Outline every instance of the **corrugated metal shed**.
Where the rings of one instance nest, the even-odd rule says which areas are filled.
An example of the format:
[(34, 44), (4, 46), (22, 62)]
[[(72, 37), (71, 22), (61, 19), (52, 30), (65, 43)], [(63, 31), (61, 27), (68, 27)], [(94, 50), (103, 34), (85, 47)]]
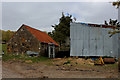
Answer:
[(102, 25), (92, 24), (75, 23), (74, 23), (71, 23), (70, 30), (71, 46), (70, 56), (109, 56), (118, 57), (118, 53), (120, 53), (120, 40), (118, 40), (118, 36), (120, 36), (120, 34), (118, 34), (118, 33), (112, 36), (113, 37), (108, 37), (111, 35), (107, 33), (109, 32), (108, 31), (112, 30), (113, 27), (114, 29), (114, 27)]

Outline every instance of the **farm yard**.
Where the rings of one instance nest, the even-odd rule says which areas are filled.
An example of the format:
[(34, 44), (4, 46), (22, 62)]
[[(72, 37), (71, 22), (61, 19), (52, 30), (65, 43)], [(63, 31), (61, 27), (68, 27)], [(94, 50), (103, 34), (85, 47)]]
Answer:
[[(70, 46), (71, 47), (68, 46), (70, 49), (67, 49), (68, 51), (58, 51), (59, 53), (63, 52), (61, 56), (65, 56), (61, 58), (54, 58), (57, 54), (58, 56), (56, 49), (57, 51), (58, 50), (59, 46), (49, 35), (43, 32), (36, 29), (30, 27), (26, 25), (22, 25), (21, 27), (11, 39), (5, 44), (0, 45), (2, 47), (1, 54), (4, 52), (3, 56), (2, 57), (2, 78), (118, 78), (118, 63), (117, 56), (119, 51), (118, 47), (119, 47), (119, 44), (117, 44), (118, 46), (116, 47), (117, 49), (112, 48), (114, 47), (107, 47), (108, 45), (103, 45), (99, 46), (96, 42), (100, 43), (101, 45), (101, 42), (98, 42), (99, 41), (100, 40), (103, 42), (104, 39), (100, 39), (96, 41), (94, 41), (93, 36), (90, 40), (96, 45), (94, 45), (90, 43), (90, 47), (86, 42), (84, 44), (80, 44), (85, 40), (81, 38), (80, 39), (73, 37), (73, 39), (71, 36), (71, 41), (75, 40), (72, 44), (74, 43), (74, 45)], [(106, 58), (107, 58), (107, 59), (105, 60), (110, 61), (114, 64), (107, 64), (102, 61)], [(66, 52), (71, 56), (67, 56), (67, 58), (64, 53)], [(112, 61), (108, 59), (108, 57), (111, 58), (112, 56)], [(81, 41), (80, 43), (77, 43), (76, 40), (78, 39), (78, 42)], [(29, 55), (30, 53), (31, 51), (33, 55)], [(38, 54), (39, 55), (35, 55), (36, 51)], [(49, 55), (49, 56), (42, 55), (44, 54)], [(91, 56), (93, 57), (87, 57), (87, 55)], [(29, 37), (26, 37), (26, 35), (29, 35)], [(89, 39), (86, 39), (86, 41), (89, 41)], [(110, 51), (111, 49), (111, 54), (109, 53)], [(81, 55), (83, 57), (78, 57)], [(95, 39), (96, 40), (98, 39), (94, 37)], [(112, 40), (109, 42), (112, 43)], [(97, 60), (94, 59), (97, 57)], [(76, 34), (74, 35), (78, 35), (80, 34)], [(111, 46), (113, 46), (113, 44), (110, 45)], [(88, 52), (90, 49), (90, 53)], [(83, 27), (83, 24), (79, 24), (82, 25)], [(75, 46), (75, 41), (76, 43), (76, 45)], [(105, 44), (106, 43), (102, 43), (102, 44)], [(115, 52), (113, 51), (116, 51), (116, 55)], [(40, 36), (38, 36), (39, 33)], [(41, 37), (41, 38), (38, 37), (42, 36)], [(29, 54), (26, 53), (29, 52)], [(75, 29), (78, 30), (80, 29)], [(24, 32), (25, 34), (22, 33)], [(116, 42), (115, 45), (117, 42), (116, 40)], [(102, 59), (100, 58), (103, 58), (103, 60)], [(100, 59), (100, 64), (99, 62)], [(70, 54), (69, 51), (70, 50)], [(93, 53), (94, 51), (94, 55)], [(104, 51), (104, 55), (103, 53)]]
[(106, 64), (102, 66), (100, 66), (94, 65), (93, 60), (89, 58), (88, 59), (82, 58), (65, 58), (67, 57), (61, 58), (57, 58), (51, 59), (47, 57), (41, 57), (43, 56), (37, 57), (32, 57), (25, 55), (17, 55), (7, 54), (6, 51), (6, 46), (7, 45), (3, 44), (2, 49), (3, 51), (4, 49), (5, 53), (2, 58), (2, 78), (117, 78), (118, 76), (118, 62), (117, 62), (114, 64)]
[[(2, 78), (118, 78), (118, 62), (116, 59), (114, 64), (95, 65), (95, 56), (93, 59), (89, 57), (83, 57), (79, 58), (76, 54), (72, 53), (72, 55), (75, 55), (76, 57), (68, 57), (56, 58), (51, 58), (50, 59), (51, 55), (54, 57), (56, 57), (52, 54), (54, 52), (54, 46), (46, 45), (46, 43), (42, 44), (39, 44), (42, 46), (35, 47), (34, 43), (35, 41), (32, 40), (33, 39), (34, 39), (40, 43), (34, 36), (31, 39), (31, 40), (27, 39), (25, 39), (25, 37), (20, 41), (17, 40), (18, 35), (17, 33), (16, 38), (12, 38), (8, 45), (4, 44), (1, 45), (2, 48), (1, 53), (2, 54), (4, 50), (4, 54), (2, 57)], [(23, 51), (26, 50), (31, 50), (33, 49), (42, 53), (42, 48), (44, 53), (47, 49), (46, 47), (52, 48), (45, 53), (47, 54), (51, 53), (51, 54), (48, 56), (44, 57), (42, 55), (36, 56), (31, 56), (27, 54), (24, 53), (28, 51)], [(26, 30), (27, 32), (26, 26), (31, 31), (35, 32), (37, 31), (40, 35), (41, 33), (43, 34), (41, 37), (45, 36), (43, 35), (47, 35), (47, 37), (43, 40), (46, 40), (47, 41), (48, 35), (37, 30), (29, 27), (25, 25), (23, 25), (21, 29), (20, 30), (20, 35), (22, 34), (23, 30)], [(32, 47), (29, 45), (29, 49), (25, 44), (32, 44), (34, 45)], [(73, 48), (69, 54), (72, 52), (76, 50), (73, 47), (72, 48)], [(80, 50), (76, 53), (79, 53), (79, 55), (83, 52), (80, 52), (79, 51), (81, 51), (84, 49)], [(19, 53), (21, 54), (15, 54), (14, 52)], [(38, 39), (42, 41), (41, 38), (38, 38)], [(66, 55), (62, 53), (63, 57), (64, 56)], [(51, 37), (50, 41), (51, 40), (54, 42)], [(47, 53), (47, 52), (51, 50), (51, 52)], [(22, 29), (22, 28), (24, 28), (26, 29)], [(33, 35), (38, 35), (36, 34), (35, 34)], [(106, 56), (104, 55), (103, 55), (101, 56)], [(30, 42), (33, 41), (32, 43)], [(32, 36), (31, 34), (30, 36)], [(13, 40), (15, 39), (15, 41)], [(79, 45), (78, 43), (77, 45)], [(93, 46), (92, 44), (91, 46)], [(76, 47), (75, 45), (74, 47)], [(31, 48), (33, 47), (35, 48)], [(8, 52), (7, 50), (8, 48)], [(65, 52), (64, 50), (63, 52)], [(98, 50), (97, 52), (99, 52)], [(100, 52), (99, 54), (101, 54)], [(61, 55), (60, 53), (59, 55)], [(26, 34), (27, 36), (27, 33)], [(49, 42), (48, 43), (49, 45)], [(108, 51), (109, 53), (109, 50)], [(109, 55), (108, 56), (109, 58)]]
[[(37, 3), (2, 3), (3, 15), (2, 21), (3, 19), (2, 27), (0, 31), (2, 34), (0, 37), (1, 41), (0, 48), (0, 73), (0, 78), (6, 79), (13, 78), (32, 78), (30, 79), (37, 78), (91, 78), (120, 79), (120, 51), (120, 20), (118, 14), (120, 14), (117, 9), (119, 9), (120, 1), (115, 1), (117, 2), (112, 2), (107, 4), (105, 3), (81, 3), (83, 2), (77, 3), (63, 3), (65, 2), (59, 3)], [(115, 6), (116, 8), (112, 7)]]
[(0, 79), (2, 79), (2, 44), (0, 44)]
[(0, 43), (0, 79), (2, 79), (2, 60), (1, 62), (2, 58), (2, 45)]
[[(17, 56), (12, 56), (8, 55), (6, 60), (5, 58), (4, 60), (5, 56), (3, 56), (3, 62), (2, 65), (3, 65), (2, 72), (2, 77), (5, 78), (118, 78), (118, 62), (117, 62), (114, 64), (106, 64), (102, 66), (93, 64), (93, 60), (89, 59), (79, 58), (57, 58), (51, 59), (44, 57), (32, 57), (30, 58), (26, 56), (27, 57), (23, 57), (19, 55)], [(8, 57), (10, 57), (9, 59)]]

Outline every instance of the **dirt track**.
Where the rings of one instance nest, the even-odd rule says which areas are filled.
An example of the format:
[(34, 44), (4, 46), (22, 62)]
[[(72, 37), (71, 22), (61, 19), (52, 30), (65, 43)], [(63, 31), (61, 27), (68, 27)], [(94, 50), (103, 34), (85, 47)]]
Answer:
[(2, 62), (0, 58), (0, 80), (2, 79)]
[(95, 66), (96, 67), (92, 66), (73, 66), (69, 67), (61, 66), (51, 65), (47, 65), (44, 63), (40, 62), (38, 63), (28, 64), (20, 62), (14, 62), (11, 61), (7, 62), (3, 62), (3, 78), (117, 78), (118, 76), (118, 68), (116, 67), (111, 67)]

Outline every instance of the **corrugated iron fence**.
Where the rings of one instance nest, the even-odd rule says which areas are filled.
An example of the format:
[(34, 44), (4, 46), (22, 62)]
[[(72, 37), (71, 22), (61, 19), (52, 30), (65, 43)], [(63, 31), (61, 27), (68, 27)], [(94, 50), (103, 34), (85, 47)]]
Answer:
[(119, 33), (118, 35), (118, 33), (112, 36), (113, 37), (108, 37), (111, 35), (107, 32), (113, 29), (107, 28), (95, 27), (85, 24), (75, 23), (71, 23), (70, 29), (70, 33), (71, 45), (70, 56), (109, 56), (118, 57), (118, 53), (120, 53), (120, 40), (118, 40), (118, 38), (120, 35)]

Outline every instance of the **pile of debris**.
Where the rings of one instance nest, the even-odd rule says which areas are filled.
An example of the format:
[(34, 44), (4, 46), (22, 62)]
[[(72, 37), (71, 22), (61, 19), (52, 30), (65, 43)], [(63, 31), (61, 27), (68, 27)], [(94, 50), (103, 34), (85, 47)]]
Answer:
[(116, 58), (104, 58), (100, 57), (98, 58), (93, 58), (95, 59), (89, 58), (88, 59), (82, 58), (57, 58), (53, 59), (53, 64), (58, 65), (56, 66), (63, 65), (77, 65), (75, 64), (82, 65), (101, 65), (108, 64), (106, 63), (112, 64), (116, 62), (115, 59)]
[(85, 64), (90, 65), (94, 65), (94, 60), (90, 59), (85, 60), (84, 58), (57, 58), (53, 59), (53, 64), (58, 65), (56, 66), (63, 65), (70, 65), (68, 64), (75, 65), (77, 64), (80, 65), (78, 64), (83, 65)]
[(83, 65), (84, 64), (94, 65), (94, 61), (91, 59), (87, 59), (87, 60), (83, 58), (77, 58), (79, 59), (74, 59), (70, 62)]
[(25, 63), (32, 63), (32, 61), (30, 60), (26, 60)]

